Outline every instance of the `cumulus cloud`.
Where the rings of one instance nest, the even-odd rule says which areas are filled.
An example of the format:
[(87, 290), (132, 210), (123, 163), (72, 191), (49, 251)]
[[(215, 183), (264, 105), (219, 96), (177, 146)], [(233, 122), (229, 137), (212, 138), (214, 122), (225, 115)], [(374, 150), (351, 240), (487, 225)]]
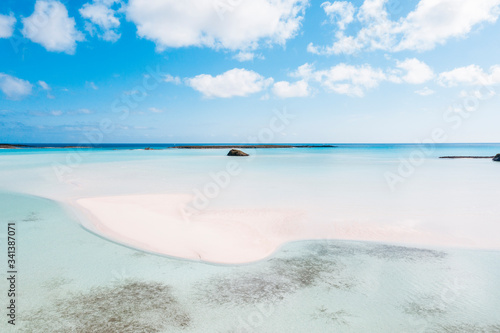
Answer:
[(248, 61), (250, 61), (254, 59), (255, 55), (253, 52), (246, 52), (240, 51), (240, 52), (236, 54), (233, 58), (241, 62)]
[[(437, 45), (446, 43), (450, 38), (464, 38), (476, 27), (483, 23), (492, 23), (496, 21), (500, 13), (500, 0), (420, 0), (415, 9), (406, 16), (397, 21), (390, 20), (386, 7), (388, 0), (365, 0), (360, 7), (356, 18), (361, 27), (357, 33), (348, 37), (341, 29), (335, 33), (335, 42), (330, 46), (316, 46), (311, 43), (308, 47), (308, 52), (327, 55), (344, 53), (351, 54), (363, 50), (382, 50), (394, 52), (406, 50), (412, 50), (423, 51), (432, 49)], [(325, 14), (332, 16), (328, 6), (324, 6)]]
[(240, 62), (251, 61), (255, 59), (265, 60), (264, 59), (266, 58), (261, 54), (256, 54), (255, 52), (241, 51), (239, 52), (233, 56), (233, 60), (234, 59)]
[(316, 75), (321, 85), (334, 92), (354, 96), (363, 96), (366, 89), (377, 87), (381, 81), (387, 80), (386, 74), (380, 69), (373, 68), (367, 64), (355, 66), (344, 64), (340, 64), (330, 68), (330, 69), (316, 72)]
[(119, 20), (115, 15), (116, 11), (110, 7), (117, 1), (109, 0), (95, 0), (91, 3), (86, 3), (79, 11), (82, 17), (88, 20), (86, 24), (86, 29), (92, 36), (96, 33), (102, 39), (113, 42), (117, 41), (121, 36), (117, 30), (121, 24)]
[(0, 89), (4, 94), (7, 98), (16, 100), (21, 99), (31, 94), (32, 88), (32, 84), (28, 81), (14, 77), (10, 75), (4, 73), (0, 73)]
[(14, 26), (16, 22), (16, 18), (14, 16), (10, 15), (9, 16), (0, 14), (0, 38), (8, 38), (12, 36), (14, 30)]
[(317, 82), (328, 91), (352, 96), (362, 97), (367, 89), (373, 88), (378, 86), (381, 81), (389, 80), (387, 75), (382, 69), (373, 68), (367, 64), (354, 66), (342, 63), (323, 70), (315, 70), (314, 66), (306, 63), (298, 68), (296, 72), (292, 73), (292, 76), (299, 77), (306, 81)]
[(439, 74), (438, 81), (440, 85), (447, 87), (451, 87), (456, 86), (460, 84), (477, 85), (489, 85), (496, 84), (500, 83), (500, 65), (495, 65), (491, 67), (489, 73), (485, 72), (480, 66), (476, 65), (468, 65), (470, 66), (461, 67)]
[(35, 9), (32, 15), (22, 20), (23, 24), (22, 32), (25, 37), (36, 43), (39, 43), (49, 51), (60, 52), (64, 52), (70, 54), (75, 54), (76, 42), (84, 39), (83, 34), (75, 28), (75, 19), (69, 17), (67, 9), (61, 2), (53, 0), (46, 1), (42, 0), (37, 0), (35, 4)]
[(336, 1), (332, 3), (328, 2), (321, 3), (321, 6), (331, 21), (336, 22), (340, 30), (344, 30), (348, 24), (354, 20), (355, 7), (349, 2), (345, 1)]
[(428, 65), (421, 61), (415, 58), (410, 59), (406, 59), (403, 61), (397, 63), (396, 67), (405, 71), (406, 72), (402, 78), (405, 82), (413, 84), (420, 84), (426, 82), (430, 80), (434, 77), (434, 73), (432, 69)]
[(320, 55), (343, 54), (352, 54), (358, 51), (362, 48), (362, 44), (355, 38), (351, 36), (346, 36), (341, 32), (336, 33), (337, 41), (331, 46), (316, 46), (312, 43), (309, 43), (307, 47), (307, 51), (311, 53)]
[(294, 83), (290, 83), (286, 81), (280, 81), (275, 83), (272, 90), (275, 95), (281, 98), (302, 97), (306, 97), (310, 95), (309, 85), (305, 80), (301, 80)]
[(437, 44), (444, 44), (446, 40), (452, 37), (464, 37), (478, 24), (484, 22), (492, 23), (496, 21), (500, 12), (500, 0), (421, 0), (414, 11), (408, 14), (407, 18), (402, 22), (401, 27), (403, 36), (399, 44), (395, 49), (402, 50), (425, 50), (432, 49)]
[(420, 84), (428, 81), (435, 77), (434, 73), (430, 67), (417, 59), (413, 58), (401, 61), (397, 61), (395, 67), (386, 69), (375, 68), (368, 64), (358, 65), (351, 65), (343, 63), (338, 64), (327, 69), (316, 70), (314, 65), (307, 63), (299, 67), (291, 76), (298, 78), (311, 83), (315, 82), (330, 92), (357, 97), (362, 97), (367, 90), (375, 88), (382, 82)]
[[(327, 91), (361, 98), (369, 90), (375, 88), (382, 82), (390, 82), (396, 84), (404, 83), (417, 85), (429, 82), (435, 82), (444, 87), (452, 87), (460, 85), (487, 86), (500, 84), (500, 65), (491, 66), (488, 71), (483, 70), (480, 66), (472, 65), (456, 68), (436, 75), (432, 69), (425, 63), (415, 58), (408, 58), (401, 61), (397, 60), (394, 67), (384, 69), (375, 68), (368, 64), (358, 65), (352, 65), (341, 63), (326, 69), (317, 70), (314, 65), (307, 63), (299, 67), (290, 75), (311, 85), (315, 83), (321, 86)], [(427, 87), (415, 91), (415, 93), (424, 96), (433, 95), (435, 91)], [(281, 85), (284, 91), (292, 86), (287, 83), (276, 82), (275, 87)], [(277, 94), (273, 86), (273, 93)]]
[[(415, 58), (409, 58), (402, 60), (396, 60), (393, 66), (384, 69), (374, 67), (368, 64), (353, 65), (342, 63), (323, 69), (318, 69), (312, 64), (306, 62), (288, 75), (296, 79), (295, 83), (284, 80), (276, 82), (271, 78), (266, 78), (253, 71), (236, 68), (216, 76), (204, 74), (183, 80), (187, 85), (199, 91), (206, 97), (218, 97), (227, 98), (235, 96), (246, 96), (265, 90), (272, 85), (270, 92), (279, 98), (306, 97), (316, 90), (316, 85), (328, 92), (356, 97), (363, 97), (367, 91), (377, 88), (381, 83), (420, 85), (427, 82), (435, 82), (445, 87), (451, 87), (461, 84), (489, 86), (495, 84), (500, 84), (500, 65), (494, 65), (487, 71), (476, 65), (462, 67), (436, 75), (432, 69), (425, 63)], [(434, 94), (434, 90), (426, 87), (414, 91), (417, 95), (426, 96)], [(178, 79), (168, 75), (166, 81), (173, 81)], [(266, 93), (261, 99), (268, 99), (270, 94)]]
[(202, 74), (186, 80), (187, 85), (200, 92), (207, 98), (216, 97), (227, 98), (235, 96), (247, 96), (261, 91), (267, 88), (273, 82), (272, 78), (265, 78), (256, 72), (244, 69), (235, 68), (217, 76)]
[(300, 27), (304, 10), (307, 5), (307, 0), (271, 0), (233, 1), (224, 2), (220, 0), (186, 0), (182, 1), (174, 0), (130, 0), (126, 10), (127, 18), (137, 25), (137, 35), (155, 42), (159, 51), (169, 47), (204, 46), (214, 48), (222, 48), (230, 50), (254, 50), (262, 43), (275, 44), (283, 44), (289, 39), (296, 35)]
[(181, 83), (181, 79), (177, 76), (175, 76), (175, 77), (169, 74), (166, 74), (164, 77), (164, 81), (167, 82), (173, 83), (178, 85), (179, 84)]

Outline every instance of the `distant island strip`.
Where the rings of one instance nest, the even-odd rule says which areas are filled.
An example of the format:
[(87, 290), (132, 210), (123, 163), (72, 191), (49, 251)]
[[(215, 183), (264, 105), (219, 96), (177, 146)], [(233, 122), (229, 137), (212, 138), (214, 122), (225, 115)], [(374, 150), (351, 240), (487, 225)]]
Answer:
[(278, 145), (266, 144), (264, 145), (217, 145), (195, 146), (191, 145), (177, 146), (173, 146), (169, 148), (186, 149), (219, 149), (242, 148), (298, 148), (327, 148), (338, 147), (334, 145)]
[(18, 144), (0, 144), (0, 149), (39, 149), (56, 148), (60, 149), (61, 148), (88, 148), (88, 149), (93, 148), (95, 147), (89, 146), (48, 146), (50, 145), (44, 146), (39, 145), (35, 146), (26, 145)]
[(0, 144), (0, 148), (8, 149), (25, 148), (31, 148), (28, 146), (24, 145), (20, 145), (4, 144)]
[(438, 158), (447, 159), (492, 159), (496, 156), (443, 156), (441, 157)]
[[(298, 144), (296, 145), (266, 144), (258, 145), (250, 144), (248, 145), (183, 145), (164, 147), (154, 147), (136, 148), (138, 149), (151, 150), (174, 149), (228, 149), (235, 148), (258, 149), (263, 148), (267, 149), (274, 148), (333, 148), (338, 146), (333, 145), (323, 144), (313, 145), (315, 144), (303, 145)], [(83, 148), (87, 149), (96, 148), (102, 148), (104, 147), (86, 146), (57, 146), (57, 147), (49, 145), (45, 146), (40, 145), (34, 146), (18, 144), (0, 144), (0, 148), (9, 149), (16, 149), (29, 148), (34, 149), (41, 148), (39, 149), (54, 148), (62, 149), (77, 148)]]
[(491, 159), (494, 161), (499, 162), (500, 160), (500, 154), (498, 154), (494, 156), (443, 156), (439, 158), (446, 159)]

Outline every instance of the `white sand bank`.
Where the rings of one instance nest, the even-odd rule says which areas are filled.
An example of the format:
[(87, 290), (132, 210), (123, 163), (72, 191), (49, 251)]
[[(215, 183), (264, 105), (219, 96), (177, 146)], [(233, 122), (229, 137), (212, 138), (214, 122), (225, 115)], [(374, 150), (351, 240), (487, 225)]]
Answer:
[(187, 206), (192, 198), (187, 195), (133, 195), (123, 196), (80, 199), (75, 202), (93, 216), (93, 220), (96, 231), (113, 240), (153, 252), (180, 257), (222, 263), (241, 263), (255, 261), (270, 255), (277, 247), (286, 242), (303, 238), (316, 238), (314, 234), (306, 230), (300, 211), (264, 210), (211, 210), (195, 212)]
[(281, 245), (290, 241), (306, 239), (340, 239), (363, 240), (446, 246), (480, 247), (471, 239), (452, 237), (421, 229), (407, 226), (374, 225), (351, 223), (343, 223), (315, 224), (308, 221), (307, 214), (298, 210), (263, 209), (247, 210), (207, 210), (195, 211), (189, 206), (192, 196), (180, 194), (160, 194), (156, 195), (135, 195), (78, 199), (75, 203), (90, 215), (93, 229), (104, 236), (121, 243), (152, 252), (184, 258), (221, 263), (245, 263), (262, 259), (274, 252)]

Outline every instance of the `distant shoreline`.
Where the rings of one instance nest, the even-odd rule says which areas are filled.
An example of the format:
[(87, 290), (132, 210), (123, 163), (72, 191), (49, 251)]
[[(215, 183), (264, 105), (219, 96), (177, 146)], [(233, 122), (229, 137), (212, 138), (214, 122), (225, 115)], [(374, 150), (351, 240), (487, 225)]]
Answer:
[(496, 156), (442, 156), (438, 158), (445, 159), (491, 159), (495, 157)]
[(210, 145), (202, 146), (192, 145), (174, 146), (169, 148), (184, 149), (220, 149), (241, 148), (267, 148), (265, 149), (274, 148), (333, 148), (338, 146), (332, 145), (270, 145), (267, 144), (263, 145)]
[(55, 148), (59, 149), (80, 148), (84, 148), (88, 149), (95, 148), (97, 147), (87, 146), (64, 146), (58, 147), (47, 145), (49, 146), (34, 146), (19, 144), (0, 144), (0, 149), (46, 149)]
[[(177, 149), (229, 149), (233, 148), (252, 149), (264, 149), (281, 148), (279, 149), (288, 148), (334, 148), (339, 146), (334, 145), (322, 144), (314, 145), (316, 144), (302, 144), (292, 145), (270, 144), (250, 144), (246, 145), (184, 145), (165, 147), (154, 147), (146, 146), (143, 148), (137, 148), (135, 149), (152, 150)], [(0, 148), (7, 149), (48, 149), (52, 148), (59, 149), (101, 149), (104, 147), (86, 146), (62, 146), (58, 147), (49, 145), (45, 146), (34, 146), (18, 144), (0, 144)]]

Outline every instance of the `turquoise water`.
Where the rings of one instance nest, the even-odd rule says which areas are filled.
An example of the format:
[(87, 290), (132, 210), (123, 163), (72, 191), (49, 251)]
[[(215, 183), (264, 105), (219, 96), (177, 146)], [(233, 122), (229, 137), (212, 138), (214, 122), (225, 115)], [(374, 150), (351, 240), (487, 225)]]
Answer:
[[(154, 255), (111, 242), (84, 229), (73, 210), (61, 203), (66, 199), (98, 195), (183, 192), (190, 193), (212, 181), (210, 174), (224, 171), (228, 161), (219, 150), (187, 151), (176, 150), (148, 151), (123, 151), (101, 150), (88, 153), (77, 163), (68, 164), (68, 151), (58, 150), (28, 151), (0, 150), (0, 241), (5, 244), (8, 222), (16, 222), (18, 245), (18, 322), (14, 330), (2, 319), (0, 331), (27, 332), (500, 332), (500, 251), (467, 249), (446, 246), (398, 245), (392, 243), (331, 240), (289, 242), (268, 259), (245, 265), (216, 265)], [(305, 209), (312, 228), (319, 223), (386, 223), (390, 225), (418, 227), (438, 233), (470, 235), (473, 240), (498, 243), (499, 165), (489, 160), (437, 160), (440, 155), (494, 155), (500, 152), (500, 145), (439, 146), (407, 177), (392, 190), (383, 174), (397, 171), (402, 159), (408, 159), (416, 146), (347, 146), (331, 149), (249, 150), (256, 158), (239, 162), (242, 171), (209, 202), (209, 207), (289, 207)], [(0, 285), (1, 301), (6, 304), (7, 281), (2, 277)], [(53, 167), (62, 165), (71, 168), (59, 178)]]

